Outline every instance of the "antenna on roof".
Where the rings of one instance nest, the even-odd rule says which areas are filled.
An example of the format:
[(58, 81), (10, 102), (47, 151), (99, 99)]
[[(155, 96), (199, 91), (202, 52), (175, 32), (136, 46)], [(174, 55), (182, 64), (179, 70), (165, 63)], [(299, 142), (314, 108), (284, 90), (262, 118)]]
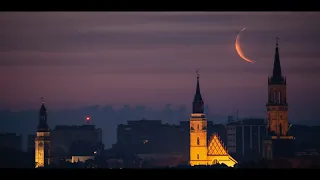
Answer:
[(237, 109), (236, 116), (236, 121), (240, 120), (238, 118), (239, 113)]

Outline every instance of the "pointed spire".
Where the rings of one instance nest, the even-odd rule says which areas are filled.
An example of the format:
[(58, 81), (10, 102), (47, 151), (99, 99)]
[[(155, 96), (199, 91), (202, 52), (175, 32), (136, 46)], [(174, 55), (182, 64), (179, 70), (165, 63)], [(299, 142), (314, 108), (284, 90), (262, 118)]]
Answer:
[(49, 129), (47, 122), (47, 110), (44, 103), (44, 99), (45, 98), (41, 97), (42, 104), (40, 108), (39, 114), (39, 118), (38, 131), (48, 131)]
[(193, 113), (203, 113), (204, 111), (204, 106), (202, 105), (204, 105), (200, 90), (199, 79), (199, 74), (198, 70), (196, 71), (197, 75), (197, 82), (196, 91), (193, 102)]
[(199, 74), (198, 70), (196, 71), (197, 75), (197, 83), (196, 90), (196, 94), (201, 94), (200, 91), (199, 78)]
[(282, 75), (281, 68), (279, 53), (278, 41), (279, 39), (280, 38), (276, 37), (276, 44), (274, 60), (273, 70), (273, 74), (271, 78), (271, 81), (275, 83), (279, 83), (283, 82), (284, 79)]
[(47, 111), (46, 110), (44, 99), (45, 98), (41, 97), (42, 104), (40, 110), (40, 114), (42, 114)]
[(198, 70), (196, 71), (197, 75), (197, 80), (196, 93), (194, 98), (194, 102), (199, 101), (203, 101), (202, 98), (200, 90), (199, 79), (199, 74)]

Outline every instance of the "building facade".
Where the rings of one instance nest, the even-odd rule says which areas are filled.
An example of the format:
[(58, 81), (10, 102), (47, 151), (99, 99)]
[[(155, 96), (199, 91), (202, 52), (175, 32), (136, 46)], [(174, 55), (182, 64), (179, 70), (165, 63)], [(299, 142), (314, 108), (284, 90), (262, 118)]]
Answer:
[(247, 160), (256, 158), (262, 156), (263, 142), (267, 135), (267, 131), (266, 124), (264, 119), (255, 119), (245, 119), (235, 122), (231, 122), (227, 124), (227, 142), (228, 152), (239, 160)]

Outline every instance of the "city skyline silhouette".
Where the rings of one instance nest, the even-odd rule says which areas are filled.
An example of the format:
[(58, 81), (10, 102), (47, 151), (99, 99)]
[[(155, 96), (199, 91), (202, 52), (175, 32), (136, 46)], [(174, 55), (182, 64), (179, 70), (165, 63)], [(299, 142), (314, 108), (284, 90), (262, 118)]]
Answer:
[[(265, 117), (267, 97), (267, 81), (272, 72), (276, 36), (281, 38), (279, 45), (282, 70), (288, 79), (289, 122), (314, 125), (320, 115), (319, 106), (319, 86), (315, 83), (319, 74), (318, 70), (320, 54), (317, 50), (320, 38), (316, 24), (320, 13), (296, 12), (260, 12), (193, 12), (171, 13), (160, 12), (150, 13), (101, 13), (95, 12), (87, 13), (57, 13), (43, 12), (41, 16), (37, 13), (19, 13), (7, 12), (0, 15), (0, 22), (5, 25), (0, 31), (3, 39), (0, 43), (0, 83), (4, 88), (0, 95), (0, 118), (6, 122), (5, 130), (24, 133), (34, 132), (31, 121), (37, 122), (37, 110), (42, 96), (46, 99), (50, 127), (59, 124), (84, 124), (83, 116), (92, 116), (92, 123), (105, 128), (105, 132), (111, 140), (107, 140), (108, 147), (115, 139), (115, 126), (129, 120), (150, 119), (161, 120), (166, 123), (176, 124), (180, 121), (188, 121), (191, 110), (191, 104), (195, 88), (195, 71), (200, 68), (201, 88), (205, 103), (209, 108), (208, 122), (225, 123), (228, 115), (234, 115), (238, 109), (241, 117)], [(244, 63), (234, 49), (235, 34), (243, 27), (249, 28), (242, 34), (241, 45), (245, 54), (257, 62), (253, 64)], [(173, 114), (161, 110), (167, 103), (179, 108)], [(31, 126), (27, 131), (20, 127), (13, 127), (17, 122)], [(117, 111), (110, 110), (110, 107), (120, 108), (126, 105), (133, 107), (130, 113), (127, 107)], [(96, 105), (107, 106), (105, 110), (97, 110)], [(144, 114), (142, 107), (153, 109)]]

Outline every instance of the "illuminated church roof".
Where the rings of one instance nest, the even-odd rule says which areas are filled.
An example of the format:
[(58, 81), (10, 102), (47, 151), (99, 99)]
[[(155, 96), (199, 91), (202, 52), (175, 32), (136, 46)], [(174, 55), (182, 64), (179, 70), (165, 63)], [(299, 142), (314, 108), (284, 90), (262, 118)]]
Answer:
[(210, 144), (209, 143), (208, 154), (210, 156), (229, 156), (229, 155), (226, 149), (223, 145), (218, 135), (219, 134), (213, 134), (209, 142)]

